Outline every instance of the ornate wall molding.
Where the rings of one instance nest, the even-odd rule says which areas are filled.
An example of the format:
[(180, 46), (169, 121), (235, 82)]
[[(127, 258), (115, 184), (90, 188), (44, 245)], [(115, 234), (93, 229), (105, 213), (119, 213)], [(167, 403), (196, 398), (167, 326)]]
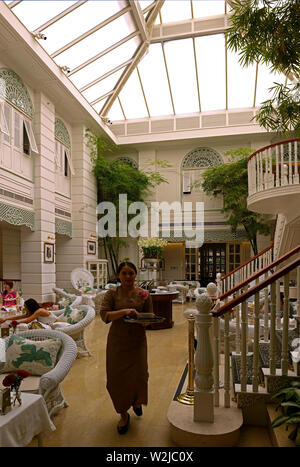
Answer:
[(182, 162), (181, 167), (183, 169), (193, 169), (206, 168), (222, 164), (223, 162), (222, 157), (214, 149), (205, 147), (199, 147), (186, 154)]
[(138, 169), (138, 164), (135, 160), (130, 157), (126, 156), (120, 156), (113, 162), (120, 162), (128, 165), (132, 167), (133, 168)]
[(59, 118), (55, 118), (55, 138), (69, 148), (71, 148), (71, 142), (69, 134), (67, 129), (65, 125)]
[(5, 99), (16, 107), (30, 118), (33, 119), (34, 113), (34, 109), (32, 101), (28, 91), (22, 81), (17, 74), (13, 71), (9, 69), (5, 68), (0, 68), (0, 97)]
[(35, 213), (24, 209), (13, 206), (10, 206), (0, 202), (0, 221), (3, 221), (13, 225), (24, 225), (28, 227), (33, 231), (35, 230)]
[(55, 233), (68, 236), (72, 238), (72, 222), (70, 222), (57, 218), (55, 218)]

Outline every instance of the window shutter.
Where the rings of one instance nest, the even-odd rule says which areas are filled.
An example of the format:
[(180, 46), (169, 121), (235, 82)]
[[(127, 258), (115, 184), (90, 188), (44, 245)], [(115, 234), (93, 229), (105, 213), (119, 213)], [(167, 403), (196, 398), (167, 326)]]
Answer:
[(55, 145), (55, 162), (57, 167), (60, 168), (61, 168), (61, 147), (60, 145), (56, 140)]
[(14, 115), (14, 146), (19, 148), (20, 146), (21, 141), (20, 136), (20, 116), (15, 110)]
[(10, 126), (9, 123), (10, 117), (9, 119), (9, 114), (6, 109), (10, 110), (9, 109), (7, 106), (5, 106), (4, 102), (0, 102), (0, 131), (6, 136), (9, 138), (10, 137), (9, 126)]
[(75, 175), (75, 173), (72, 162), (70, 155), (70, 154), (69, 150), (65, 149), (65, 153), (67, 158), (70, 170), (72, 175)]
[(183, 194), (190, 194), (191, 192), (191, 173), (187, 171), (186, 171), (184, 172), (183, 173)]
[(24, 125), (29, 141), (31, 150), (36, 153), (38, 153), (38, 150), (35, 139), (32, 129), (31, 122), (27, 120), (24, 120)]

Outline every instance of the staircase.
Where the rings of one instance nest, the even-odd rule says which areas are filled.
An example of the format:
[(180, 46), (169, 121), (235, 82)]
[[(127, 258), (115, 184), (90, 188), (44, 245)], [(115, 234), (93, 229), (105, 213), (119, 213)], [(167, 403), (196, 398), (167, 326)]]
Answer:
[[(272, 403), (271, 398), (274, 394), (284, 387), (288, 387), (293, 379), (300, 379), (299, 363), (298, 368), (294, 368), (291, 353), (295, 349), (296, 339), (300, 337), (300, 244), (286, 254), (259, 270), (242, 282), (219, 296), (219, 300), (211, 313), (217, 322), (214, 323), (214, 357), (215, 365), (219, 365), (219, 332), (221, 316), (224, 321), (224, 359), (226, 368), (223, 374), (228, 375), (231, 363), (231, 374), (237, 406), (243, 410), (244, 423), (262, 425), (267, 424), (267, 415), (266, 404)], [(293, 273), (297, 273), (297, 314), (294, 319), (289, 320), (289, 280)], [(282, 319), (280, 316), (280, 283), (282, 279), (284, 284), (284, 295), (285, 299)], [(269, 317), (266, 312), (260, 321), (259, 311), (263, 302), (267, 311), (268, 292), (271, 300)], [(230, 353), (230, 330), (235, 332), (235, 348)], [(219, 382), (215, 381), (215, 392), (219, 391)], [(229, 381), (224, 381), (224, 387), (230, 387)], [(249, 309), (253, 311), (253, 316), (249, 317)]]

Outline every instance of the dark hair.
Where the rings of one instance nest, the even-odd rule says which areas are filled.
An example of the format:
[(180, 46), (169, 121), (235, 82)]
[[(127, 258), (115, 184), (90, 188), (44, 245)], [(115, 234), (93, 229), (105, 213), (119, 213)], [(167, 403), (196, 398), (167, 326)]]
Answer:
[(35, 300), (31, 298), (27, 300), (26, 299), (25, 304), (27, 308), (30, 313), (31, 314), (32, 314), (36, 311), (41, 308), (40, 304)]
[(119, 275), (121, 271), (123, 268), (123, 267), (127, 266), (134, 270), (137, 275), (137, 269), (135, 265), (131, 262), (125, 261), (127, 262), (122, 262), (118, 267), (117, 271), (117, 275)]
[(4, 286), (6, 284), (7, 285), (11, 288), (13, 288), (13, 281), (8, 280), (4, 280)]

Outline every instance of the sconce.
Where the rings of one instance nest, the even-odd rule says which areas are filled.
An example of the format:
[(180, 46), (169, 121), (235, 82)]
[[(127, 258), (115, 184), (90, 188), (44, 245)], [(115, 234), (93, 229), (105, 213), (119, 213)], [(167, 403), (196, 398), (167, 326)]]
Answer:
[(48, 240), (53, 241), (57, 240), (55, 239), (57, 238), (53, 235), (49, 234), (48, 236)]
[(97, 240), (97, 236), (94, 234), (90, 234), (89, 240), (93, 241)]

